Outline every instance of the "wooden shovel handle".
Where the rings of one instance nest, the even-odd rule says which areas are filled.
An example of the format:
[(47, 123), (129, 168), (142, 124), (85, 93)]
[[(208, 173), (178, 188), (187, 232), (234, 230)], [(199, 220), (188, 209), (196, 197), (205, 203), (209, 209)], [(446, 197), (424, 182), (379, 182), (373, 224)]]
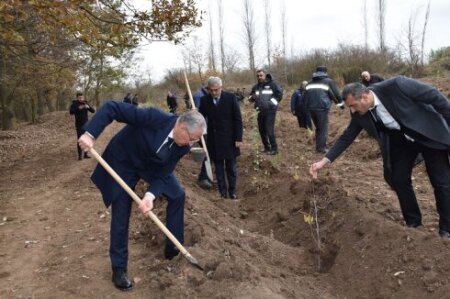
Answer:
[[(90, 148), (89, 151), (91, 154), (105, 169), (121, 186), (130, 196), (138, 205), (143, 201), (139, 197), (123, 180), (109, 165), (97, 152), (94, 148)], [(152, 211), (145, 213), (163, 232), (173, 243), (183, 255), (190, 255), (184, 247), (176, 238), (159, 219)]]
[[(207, 174), (210, 180), (213, 181), (212, 169), (210, 159), (209, 153), (207, 149), (205, 140), (203, 135), (201, 135), (201, 141), (203, 149), (206, 155), (206, 159), (205, 163)], [(195, 109), (196, 108), (195, 104), (187, 77), (187, 75), (185, 71), (183, 71), (185, 82), (186, 87), (191, 105), (191, 107)]]

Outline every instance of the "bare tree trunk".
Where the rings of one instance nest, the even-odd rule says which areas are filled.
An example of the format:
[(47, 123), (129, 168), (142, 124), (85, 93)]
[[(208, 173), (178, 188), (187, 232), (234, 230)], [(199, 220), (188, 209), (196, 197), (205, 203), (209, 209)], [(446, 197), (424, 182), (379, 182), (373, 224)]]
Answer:
[(378, 20), (378, 32), (379, 44), (379, 48), (381, 52), (385, 52), (386, 48), (385, 43), (385, 25), (386, 5), (386, 1), (384, 0), (377, 0), (378, 4), (378, 17), (377, 22)]
[(94, 106), (94, 107), (98, 107), (100, 104), (100, 100), (99, 98), (101, 86), (103, 78), (104, 57), (102, 49), (100, 52), (100, 59), (99, 72), (96, 79), (96, 84), (94, 92), (94, 96), (93, 103), (90, 104)]
[(36, 88), (37, 102), (37, 115), (39, 116), (43, 115), (46, 111), (46, 107), (47, 103), (46, 101), (47, 91), (43, 88), (38, 87)]
[(219, 22), (219, 41), (220, 45), (221, 65), (222, 75), (225, 80), (225, 72), (226, 56), (225, 52), (224, 35), (224, 15), (223, 2), (224, 1), (220, 0), (218, 2)]
[(245, 33), (245, 38), (246, 46), (248, 51), (249, 67), (254, 74), (256, 72), (255, 61), (255, 54), (254, 50), (256, 39), (254, 13), (252, 5), (251, 0), (244, 0), (243, 3), (244, 7), (243, 16), (243, 22)]
[(271, 44), (271, 12), (270, 1), (268, 0), (264, 0), (265, 20), (265, 32), (267, 51), (267, 56), (268, 68), (270, 71), (271, 67), (271, 55), (272, 57), (271, 49), (272, 45)]
[(287, 30), (287, 23), (286, 8), (286, 4), (285, 0), (282, 1), (281, 10), (281, 19), (282, 41), (283, 61), (283, 80), (286, 84), (287, 80)]
[(431, 0), (428, 1), (427, 9), (425, 14), (425, 18), (422, 32), (421, 41), (421, 54), (420, 63), (423, 68), (424, 62), (425, 43), (426, 30), (429, 19), (430, 10)]
[(362, 13), (363, 18), (362, 22), (364, 33), (364, 48), (366, 52), (367, 52), (369, 48), (368, 44), (369, 32), (368, 27), (369, 29), (368, 22), (368, 17), (367, 4), (367, 0), (363, 0)]
[(209, 1), (209, 26), (210, 40), (209, 59), (209, 66), (215, 73), (216, 69), (215, 54), (214, 39), (212, 17), (211, 11), (212, 13), (211, 4)]
[(411, 14), (408, 23), (407, 36), (408, 42), (409, 64), (412, 76), (417, 76), (418, 72), (418, 68), (419, 56), (417, 52), (417, 48), (415, 42), (416, 38), (415, 37), (415, 15), (414, 17), (412, 12)]

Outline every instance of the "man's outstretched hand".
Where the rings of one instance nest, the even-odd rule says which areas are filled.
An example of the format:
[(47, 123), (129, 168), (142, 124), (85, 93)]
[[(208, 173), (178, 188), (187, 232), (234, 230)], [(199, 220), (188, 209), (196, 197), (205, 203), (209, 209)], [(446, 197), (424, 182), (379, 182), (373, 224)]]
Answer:
[(311, 176), (315, 179), (319, 178), (318, 177), (318, 171), (324, 167), (326, 165), (330, 163), (330, 162), (331, 161), (324, 157), (325, 158), (321, 158), (323, 159), (319, 161), (314, 163), (310, 166), (309, 172)]

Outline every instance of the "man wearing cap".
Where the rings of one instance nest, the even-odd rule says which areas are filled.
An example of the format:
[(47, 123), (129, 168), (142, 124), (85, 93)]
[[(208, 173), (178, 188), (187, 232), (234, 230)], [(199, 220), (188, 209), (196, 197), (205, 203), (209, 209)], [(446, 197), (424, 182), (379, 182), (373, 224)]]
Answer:
[(326, 66), (319, 66), (313, 74), (311, 82), (305, 87), (305, 105), (310, 114), (315, 127), (316, 151), (320, 153), (326, 153), (328, 150), (326, 144), (328, 133), (328, 114), (331, 107), (332, 101), (336, 103), (336, 105), (342, 109), (344, 109), (344, 104), (338, 89), (334, 81), (328, 77)]

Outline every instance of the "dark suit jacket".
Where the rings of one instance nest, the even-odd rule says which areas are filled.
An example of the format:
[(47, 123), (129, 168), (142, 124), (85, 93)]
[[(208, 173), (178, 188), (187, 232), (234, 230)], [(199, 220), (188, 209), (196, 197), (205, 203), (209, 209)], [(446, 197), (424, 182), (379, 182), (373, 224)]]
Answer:
[[(369, 87), (378, 97), (391, 115), (399, 124), (404, 132), (425, 146), (437, 149), (450, 150), (450, 102), (436, 89), (419, 81), (400, 76), (379, 83)], [(344, 132), (338, 139), (335, 144), (325, 156), (332, 162), (353, 142), (363, 128), (371, 135), (376, 139), (379, 144), (384, 161), (385, 179), (389, 183), (390, 172), (389, 141), (389, 135), (382, 132), (378, 132), (368, 112), (364, 116), (356, 113), (352, 114), (350, 123)]]
[(222, 90), (218, 106), (216, 106), (211, 95), (208, 95), (201, 98), (201, 102), (199, 112), (203, 114), (207, 120), (207, 126), (208, 128), (206, 141), (208, 150), (212, 160), (219, 160), (233, 158), (240, 154), (239, 148), (235, 148), (235, 141), (242, 141), (243, 129), (240, 107), (235, 95)]
[[(109, 101), (102, 106), (86, 126), (86, 130), (96, 138), (101, 134), (105, 127), (115, 120), (128, 124), (114, 136), (103, 153), (103, 157), (130, 187), (134, 188), (140, 178), (150, 183), (149, 191), (156, 196), (163, 194), (170, 197), (179, 196), (184, 192), (173, 175), (177, 162), (190, 150), (189, 146), (178, 147), (174, 142), (167, 155), (156, 154), (156, 152), (175, 125), (177, 117), (154, 108), (139, 108), (133, 105), (115, 101)], [(103, 168), (99, 163), (91, 178), (101, 192), (106, 206), (121, 196), (126, 196), (125, 192)]]

